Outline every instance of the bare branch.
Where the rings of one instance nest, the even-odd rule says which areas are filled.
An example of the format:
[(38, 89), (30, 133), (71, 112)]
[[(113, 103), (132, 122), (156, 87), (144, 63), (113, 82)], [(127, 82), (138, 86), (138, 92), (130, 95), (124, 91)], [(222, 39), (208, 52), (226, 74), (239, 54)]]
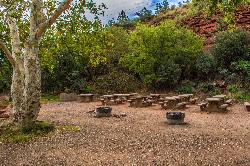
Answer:
[(63, 12), (70, 8), (71, 1), (72, 2), (74, 1), (72, 0), (64, 0), (64, 2), (60, 5), (52, 16), (37, 29), (36, 34), (36, 38), (39, 39), (42, 37), (42, 36), (46, 31), (57, 19)]
[(2, 43), (4, 42), (0, 40), (0, 49), (2, 49), (5, 55), (5, 56), (13, 67), (14, 67), (15, 63), (11, 53), (4, 43)]

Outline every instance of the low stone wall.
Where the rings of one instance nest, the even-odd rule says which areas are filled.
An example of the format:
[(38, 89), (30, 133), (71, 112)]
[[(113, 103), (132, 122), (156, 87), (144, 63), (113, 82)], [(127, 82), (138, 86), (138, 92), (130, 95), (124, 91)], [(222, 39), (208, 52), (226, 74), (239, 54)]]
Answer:
[(75, 93), (61, 93), (59, 97), (60, 98), (60, 102), (67, 102), (76, 101), (77, 99), (77, 94)]

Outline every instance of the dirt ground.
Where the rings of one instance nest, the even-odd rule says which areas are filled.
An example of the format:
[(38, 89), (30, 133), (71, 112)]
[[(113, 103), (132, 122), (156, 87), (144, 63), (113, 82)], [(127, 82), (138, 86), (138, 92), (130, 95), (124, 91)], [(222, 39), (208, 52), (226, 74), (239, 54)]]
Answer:
[(103, 165), (108, 165), (112, 166), (119, 165), (139, 166), (154, 165), (187, 166), (215, 165), (228, 166), (250, 166), (250, 113), (244, 110), (243, 105), (237, 105), (231, 108), (228, 114), (213, 113), (209, 114), (200, 112), (198, 106), (192, 106), (185, 110), (186, 114), (185, 121), (189, 124), (180, 126), (172, 126), (165, 124), (165, 110), (161, 110), (158, 105), (147, 108), (131, 108), (127, 105), (113, 106), (113, 113), (126, 113), (127, 117), (119, 118), (112, 117), (108, 118), (95, 118), (86, 113), (101, 103), (73, 103), (51, 103), (43, 105), (40, 113), (39, 120), (43, 120), (55, 122), (61, 124), (67, 124), (79, 126), (82, 129), (78, 132), (72, 131), (62, 133), (60, 132), (53, 133), (46, 137), (40, 138), (38, 140), (23, 144), (8, 144), (0, 143), (0, 166), (39, 165), (50, 166), (64, 165), (73, 166), (77, 165), (81, 166), (92, 165), (96, 166)]

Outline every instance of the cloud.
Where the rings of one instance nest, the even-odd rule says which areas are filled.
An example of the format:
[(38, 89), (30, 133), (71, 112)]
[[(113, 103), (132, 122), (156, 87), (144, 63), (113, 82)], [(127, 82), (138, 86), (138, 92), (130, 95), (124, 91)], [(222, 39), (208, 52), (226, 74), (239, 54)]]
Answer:
[[(107, 21), (113, 18), (117, 19), (118, 14), (123, 10), (125, 11), (127, 15), (131, 16), (135, 14), (136, 12), (141, 10), (144, 7), (151, 8), (149, 9), (154, 9), (155, 5), (157, 2), (161, 2), (163, 0), (94, 0), (92, 1), (98, 4), (104, 3), (108, 8), (108, 10), (105, 10), (105, 15), (102, 19), (104, 23), (107, 23)], [(177, 4), (177, 3), (182, 0), (169, 0), (170, 4)]]

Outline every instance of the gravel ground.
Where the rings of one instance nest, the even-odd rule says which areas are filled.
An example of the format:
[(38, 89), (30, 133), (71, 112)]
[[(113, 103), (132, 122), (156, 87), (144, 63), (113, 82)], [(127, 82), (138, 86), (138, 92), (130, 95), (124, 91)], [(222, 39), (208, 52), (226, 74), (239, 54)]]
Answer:
[(21, 144), (0, 144), (0, 166), (11, 165), (15, 166), (24, 165), (32, 165), (36, 166), (41, 165), (47, 166), (66, 165), (72, 166), (77, 165), (99, 165), (142, 165), (140, 166), (153, 165), (188, 166), (214, 165), (229, 166), (250, 166), (250, 113), (246, 112), (242, 105), (237, 105), (231, 108), (228, 114), (213, 113), (209, 114), (200, 112), (198, 107), (192, 106), (185, 110), (187, 125), (175, 126), (170, 126), (165, 123), (165, 115), (166, 111), (161, 110), (159, 105), (147, 108), (131, 108), (127, 105), (113, 106), (113, 113), (126, 113), (128, 117), (118, 118), (113, 117), (97, 119), (86, 113), (101, 103), (72, 103), (51, 103), (43, 105), (40, 113), (39, 120), (44, 120), (56, 122), (60, 124), (78, 125), (82, 129), (78, 132), (71, 131), (62, 133), (60, 132), (52, 133), (48, 136), (29, 143)]

